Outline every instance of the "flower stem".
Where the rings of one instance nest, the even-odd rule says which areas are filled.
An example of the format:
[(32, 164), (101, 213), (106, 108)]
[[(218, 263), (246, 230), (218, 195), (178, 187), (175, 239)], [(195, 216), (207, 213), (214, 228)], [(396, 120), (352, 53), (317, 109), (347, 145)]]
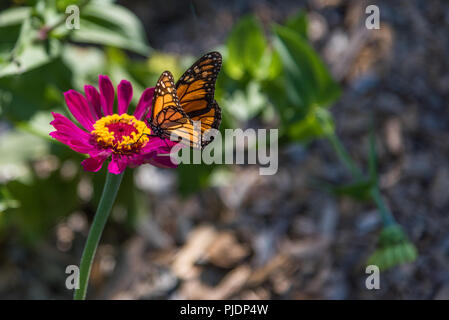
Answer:
[(85, 300), (89, 277), (93, 261), (98, 244), (110, 212), (115, 201), (116, 196), (122, 180), (124, 172), (117, 175), (107, 172), (106, 180), (101, 198), (91, 227), (89, 233), (81, 259), (79, 279), (79, 289), (76, 289), (74, 295), (74, 300)]
[(327, 135), (328, 138), (332, 145), (340, 160), (351, 173), (353, 177), (357, 179), (362, 178), (362, 173), (361, 171), (353, 161), (349, 154), (343, 145), (338, 137), (335, 133), (332, 133)]
[[(332, 145), (340, 160), (351, 173), (354, 179), (362, 179), (363, 177), (362, 171), (360, 170), (354, 162), (336, 134), (335, 133), (331, 133), (327, 135), (327, 136)], [(375, 181), (375, 185), (371, 188), (370, 194), (372, 199), (378, 208), (385, 228), (392, 225), (397, 224), (397, 223), (394, 217), (391, 212), (386, 205), (380, 192), (377, 181)]]
[(384, 202), (378, 186), (376, 181), (376, 186), (371, 189), (371, 196), (378, 208), (385, 228), (393, 225), (397, 223), (394, 217), (391, 212), (387, 207)]

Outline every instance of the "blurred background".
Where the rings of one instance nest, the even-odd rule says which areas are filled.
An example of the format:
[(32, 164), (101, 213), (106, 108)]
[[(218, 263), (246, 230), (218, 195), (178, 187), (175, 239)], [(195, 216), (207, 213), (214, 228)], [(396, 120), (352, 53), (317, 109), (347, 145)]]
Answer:
[[(162, 71), (171, 70), (176, 80), (195, 60), (208, 51), (220, 50), (224, 63), (218, 79), (215, 97), (223, 111), (222, 128), (279, 128), (279, 170), (275, 176), (260, 176), (258, 165), (183, 165), (176, 169), (159, 169), (148, 165), (127, 171), (97, 253), (87, 297), (94, 299), (449, 299), (449, 114), (447, 110), (449, 94), (449, 3), (445, 1), (405, 0), (401, 1), (287, 0), (207, 1), (141, 0), (123, 1), (95, 0), (13, 0), (0, 3), (0, 299), (71, 299), (73, 293), (65, 288), (65, 266), (78, 263), (105, 179), (105, 170), (95, 174), (82, 171), (82, 157), (49, 137), (52, 110), (70, 116), (61, 93), (72, 88), (81, 91), (84, 84), (97, 85), (98, 74), (108, 74), (116, 85), (122, 78), (133, 82), (135, 105), (144, 87), (152, 87)], [(365, 286), (367, 260), (383, 266), (379, 290), (367, 290)], [(371, 191), (378, 189), (398, 224), (391, 237), (381, 207)], [(72, 4), (80, 5), (80, 30), (67, 30), (65, 9)], [(373, 3), (380, 8), (380, 30), (367, 30), (365, 8)], [(354, 163), (361, 169), (361, 176), (349, 170)]]

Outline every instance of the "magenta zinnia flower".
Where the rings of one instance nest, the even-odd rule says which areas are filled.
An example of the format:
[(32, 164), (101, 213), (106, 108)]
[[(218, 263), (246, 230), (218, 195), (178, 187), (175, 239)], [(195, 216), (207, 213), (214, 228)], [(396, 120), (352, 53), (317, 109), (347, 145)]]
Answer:
[(84, 86), (85, 96), (74, 90), (70, 90), (64, 93), (66, 103), (71, 113), (85, 130), (81, 129), (65, 116), (52, 112), (54, 119), (51, 123), (56, 130), (50, 133), (52, 137), (65, 144), (75, 151), (91, 156), (81, 163), (85, 170), (96, 172), (101, 168), (104, 161), (111, 158), (108, 167), (109, 172), (116, 174), (123, 172), (127, 166), (135, 167), (145, 163), (149, 163), (159, 167), (177, 167), (170, 160), (168, 154), (174, 142), (150, 136), (151, 130), (143, 117), (151, 107), (155, 88), (147, 88), (143, 93), (132, 116), (126, 113), (132, 98), (133, 90), (130, 81), (122, 80), (117, 88), (118, 112), (114, 114), (114, 102), (115, 94), (113, 85), (107, 76), (99, 75), (99, 93), (94, 86), (88, 85)]

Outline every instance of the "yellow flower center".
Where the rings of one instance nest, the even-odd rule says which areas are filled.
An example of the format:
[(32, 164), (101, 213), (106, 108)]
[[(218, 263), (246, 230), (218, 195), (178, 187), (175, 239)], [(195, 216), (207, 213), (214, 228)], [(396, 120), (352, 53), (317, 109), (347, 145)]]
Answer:
[(149, 139), (147, 134), (151, 134), (151, 131), (143, 121), (137, 120), (134, 116), (126, 114), (119, 115), (117, 114), (107, 116), (103, 117), (94, 124), (94, 129), (91, 133), (95, 138), (98, 144), (102, 145), (104, 147), (112, 147), (115, 153), (132, 153), (138, 151), (141, 147), (145, 146)]

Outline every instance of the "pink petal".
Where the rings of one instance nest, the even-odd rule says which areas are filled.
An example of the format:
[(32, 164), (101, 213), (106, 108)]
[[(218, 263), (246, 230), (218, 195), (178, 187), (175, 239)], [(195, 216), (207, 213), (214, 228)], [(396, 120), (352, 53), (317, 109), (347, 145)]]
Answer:
[(108, 77), (104, 75), (99, 75), (99, 85), (101, 96), (101, 103), (104, 115), (112, 115), (113, 113), (113, 107), (115, 94), (114, 89), (112, 83)]
[(92, 148), (92, 146), (90, 145), (86, 145), (84, 141), (71, 139), (73, 140), (69, 140), (68, 143), (70, 147), (75, 149), (76, 148), (78, 152), (87, 154)]
[(112, 157), (112, 159), (109, 164), (108, 167), (109, 172), (115, 174), (119, 174), (123, 172), (126, 168), (127, 162), (125, 159), (126, 158), (122, 158), (119, 156), (114, 154)]
[(54, 126), (58, 131), (64, 132), (68, 134), (71, 133), (74, 137), (79, 136), (83, 138), (84, 139), (89, 139), (90, 135), (90, 134), (84, 131), (77, 126), (70, 120), (66, 117), (60, 114), (54, 112), (50, 113), (53, 115), (54, 119), (50, 124)]
[(86, 145), (85, 141), (77, 140), (60, 133), (61, 132), (54, 131), (56, 132), (51, 132), (50, 135), (51, 136), (55, 139), (67, 145), (73, 150), (80, 153), (88, 153), (92, 148), (92, 146)]
[(69, 144), (67, 143), (72, 139), (66, 135), (62, 134), (61, 133), (57, 131), (54, 131), (49, 133), (49, 135), (53, 138), (65, 144)]
[(112, 148), (107, 149), (103, 148), (101, 148), (97, 146), (98, 147), (95, 147), (91, 150), (89, 152), (90, 157), (95, 158), (101, 157), (108, 158), (112, 153)]
[(67, 105), (70, 111), (73, 115), (83, 127), (89, 131), (93, 130), (94, 119), (89, 106), (86, 99), (81, 94), (74, 90), (70, 90), (66, 92), (65, 91), (64, 95)]
[(96, 172), (98, 172), (101, 168), (106, 158), (102, 157), (98, 157), (96, 158), (88, 158), (82, 161), (81, 164), (83, 167), (85, 171)]
[(145, 159), (141, 156), (138, 154), (136, 154), (127, 158), (127, 166), (131, 168), (134, 168), (139, 166), (145, 163)]
[(67, 126), (66, 124), (62, 122), (57, 120), (53, 120), (50, 124), (55, 128), (57, 132), (70, 136), (74, 138), (82, 137), (83, 139), (87, 139), (89, 136), (90, 135), (85, 132), (79, 133), (74, 130), (73, 129), (71, 126)]
[(99, 119), (102, 117), (101, 104), (101, 98), (99, 93), (95, 87), (90, 85), (85, 85), (84, 88), (86, 97), (90, 105), (93, 109), (93, 112), (97, 121)]
[(140, 156), (140, 164), (145, 163), (149, 163), (158, 167), (165, 168), (174, 168), (178, 166), (171, 161), (169, 153), (170, 153), (172, 147), (178, 143), (168, 140), (164, 140), (157, 137), (152, 137), (147, 143), (144, 148), (141, 149)]
[(142, 116), (149, 110), (153, 99), (154, 93), (155, 88), (153, 86), (152, 88), (148, 88), (144, 90), (138, 103), (136, 109), (134, 113), (134, 116), (139, 120), (141, 120)]
[(176, 168), (178, 165), (172, 162), (169, 154), (165, 155), (161, 155), (155, 156), (148, 160), (148, 164), (149, 163), (157, 167), (164, 168)]
[(166, 139), (161, 139), (157, 137), (150, 137), (148, 142), (147, 143), (140, 151), (141, 154), (156, 153), (154, 154), (161, 153), (169, 153), (171, 149), (172, 146), (176, 144), (176, 143)]
[(133, 90), (132, 86), (130, 82), (126, 80), (122, 80), (118, 86), (118, 114), (120, 115), (127, 112), (128, 107), (131, 101), (133, 94)]

